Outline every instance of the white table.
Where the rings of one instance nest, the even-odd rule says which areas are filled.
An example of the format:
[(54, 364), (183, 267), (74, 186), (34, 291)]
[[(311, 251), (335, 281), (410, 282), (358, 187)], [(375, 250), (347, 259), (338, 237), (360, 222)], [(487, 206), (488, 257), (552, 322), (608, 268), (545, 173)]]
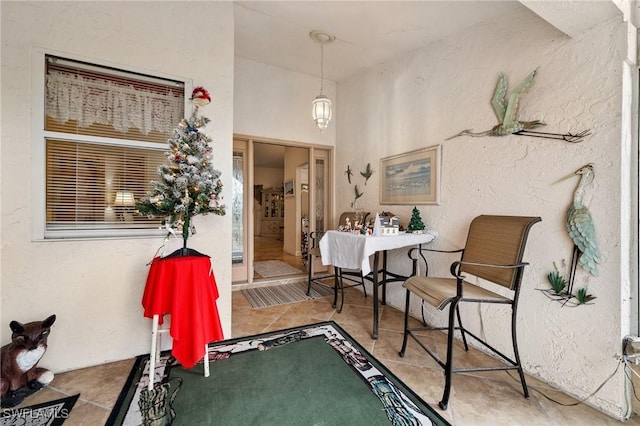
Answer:
[[(413, 246), (417, 247), (435, 240), (438, 232), (428, 231), (422, 234), (412, 234), (402, 233), (396, 236), (368, 236), (337, 231), (327, 231), (319, 242), (323, 264), (339, 268), (360, 270), (362, 274), (373, 283), (374, 306), (372, 339), (378, 339), (378, 286), (383, 285), (382, 304), (386, 304), (386, 282), (403, 281), (407, 278), (387, 271), (387, 251)], [(339, 284), (338, 273), (335, 274), (334, 296), (337, 300), (337, 291)], [(382, 271), (378, 269), (379, 253), (383, 252), (383, 264)], [(382, 283), (377, 282), (380, 271), (383, 275)], [(373, 271), (369, 258), (373, 255)], [(393, 279), (387, 279), (388, 274)]]

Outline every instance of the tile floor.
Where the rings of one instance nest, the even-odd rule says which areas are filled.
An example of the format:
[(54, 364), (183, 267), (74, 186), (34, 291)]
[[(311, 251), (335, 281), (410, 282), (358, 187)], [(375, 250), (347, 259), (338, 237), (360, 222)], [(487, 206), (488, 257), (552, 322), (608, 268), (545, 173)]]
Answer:
[[(531, 397), (524, 399), (520, 383), (505, 372), (454, 374), (453, 388), (448, 410), (443, 411), (436, 407), (441, 396), (443, 381), (442, 371), (411, 339), (404, 359), (397, 355), (402, 342), (402, 313), (391, 307), (381, 306), (380, 336), (376, 341), (371, 340), (372, 297), (364, 298), (361, 292), (348, 288), (342, 313), (338, 313), (331, 306), (331, 298), (327, 298), (254, 310), (239, 290), (233, 292), (233, 336), (237, 337), (327, 320), (335, 321), (372, 353), (453, 425), (614, 425), (622, 423), (584, 404), (566, 407), (554, 403), (542, 396), (541, 391), (556, 400), (568, 404), (575, 402), (572, 398), (533, 379), (528, 379)], [(133, 364), (131, 359), (58, 374), (51, 385), (28, 398), (21, 406), (30, 405), (79, 393), (80, 397), (64, 425), (101, 425), (105, 423)], [(461, 362), (496, 361), (473, 349), (468, 354), (458, 351)], [(435, 336), (433, 341), (441, 353), (445, 345), (445, 339)], [(624, 424), (640, 425), (640, 417), (634, 416)]]

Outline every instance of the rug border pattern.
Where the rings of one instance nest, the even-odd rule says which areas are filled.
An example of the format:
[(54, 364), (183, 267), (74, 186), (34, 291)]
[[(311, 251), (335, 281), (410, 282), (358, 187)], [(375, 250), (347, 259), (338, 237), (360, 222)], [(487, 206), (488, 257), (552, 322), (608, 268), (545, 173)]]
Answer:
[[(25, 407), (15, 407), (2, 409), (0, 416), (0, 425), (4, 426), (19, 425), (23, 425), (27, 426), (34, 425), (61, 426), (68, 417), (73, 407), (81, 394), (77, 394), (66, 397)], [(32, 419), (29, 423), (27, 419)]]
[[(379, 361), (334, 321), (326, 321), (317, 323), (231, 339), (209, 344), (209, 361), (213, 362), (249, 351), (261, 351), (309, 338), (322, 337), (364, 381), (375, 395), (381, 400), (391, 424), (440, 425), (451, 425), (445, 419)], [(133, 424), (140, 420), (137, 404), (133, 404), (140, 390), (148, 385), (148, 355), (140, 355), (106, 425), (121, 424)], [(163, 353), (155, 372), (156, 380), (166, 380), (170, 374), (170, 370), (175, 365), (166, 365), (169, 358), (168, 353)], [(131, 400), (127, 415), (117, 424), (119, 410), (130, 397)], [(140, 377), (135, 394), (131, 397), (129, 390), (136, 377)], [(404, 403), (402, 409), (398, 410), (393, 402)]]

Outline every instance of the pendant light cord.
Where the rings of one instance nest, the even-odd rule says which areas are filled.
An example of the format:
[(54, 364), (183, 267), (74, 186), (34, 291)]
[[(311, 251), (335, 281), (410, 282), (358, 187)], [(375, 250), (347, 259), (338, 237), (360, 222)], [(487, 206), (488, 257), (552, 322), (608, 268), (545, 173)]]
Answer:
[(324, 74), (323, 67), (323, 63), (324, 51), (323, 53), (324, 42), (322, 42), (320, 43), (321, 55), (320, 61), (321, 63), (321, 85), (320, 92), (322, 95), (323, 91), (323, 84)]

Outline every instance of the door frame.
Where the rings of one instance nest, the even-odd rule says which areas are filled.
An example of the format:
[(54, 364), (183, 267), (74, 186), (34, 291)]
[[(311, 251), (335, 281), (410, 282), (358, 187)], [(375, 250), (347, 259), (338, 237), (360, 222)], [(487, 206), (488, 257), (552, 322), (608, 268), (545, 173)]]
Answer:
[[(253, 143), (265, 143), (292, 147), (307, 148), (309, 153), (308, 164), (315, 164), (316, 151), (320, 151), (327, 162), (327, 175), (325, 179), (326, 203), (325, 210), (328, 217), (333, 217), (333, 199), (334, 195), (333, 184), (333, 173), (334, 147), (309, 143), (238, 134), (233, 134), (233, 149), (246, 151), (246, 160), (243, 165), (243, 169), (246, 170), (243, 181), (243, 219), (245, 232), (243, 236), (245, 252), (243, 264), (232, 265), (232, 284), (253, 284), (254, 234), (254, 213), (255, 204), (253, 195), (254, 181), (254, 156)], [(315, 185), (309, 184), (309, 212), (315, 204)], [(315, 231), (315, 222), (310, 214), (310, 232)], [(309, 174), (309, 182), (315, 182), (315, 176), (310, 167)], [(331, 220), (327, 223), (331, 227)]]

